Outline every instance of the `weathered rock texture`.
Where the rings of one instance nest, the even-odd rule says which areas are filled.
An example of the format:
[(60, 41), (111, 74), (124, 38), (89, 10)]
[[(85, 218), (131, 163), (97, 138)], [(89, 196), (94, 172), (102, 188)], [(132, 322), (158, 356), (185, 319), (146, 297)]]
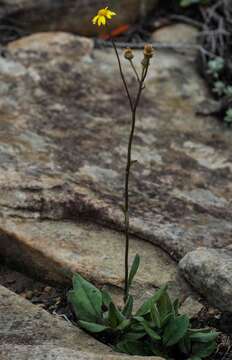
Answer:
[[(127, 101), (123, 92), (116, 59), (112, 50), (94, 49), (91, 40), (64, 33), (43, 33), (24, 38), (9, 45), (7, 58), (0, 58), (0, 213), (0, 228), (1, 232), (0, 253), (14, 258), (25, 265), (34, 264), (34, 269), (39, 273), (46, 270), (61, 279), (70, 278), (71, 272), (78, 271), (100, 284), (122, 285), (121, 257), (120, 250), (123, 244), (123, 237), (102, 227), (112, 227), (123, 230), (122, 198), (125, 163), (130, 118)], [(223, 248), (231, 244), (232, 224), (232, 189), (231, 132), (222, 128), (216, 118), (196, 116), (196, 110), (209, 96), (204, 83), (193, 66), (193, 57), (164, 51), (156, 53), (143, 96), (137, 121), (133, 157), (137, 161), (133, 166), (130, 183), (131, 217), (131, 232), (139, 237), (159, 246), (177, 259), (200, 246)], [(175, 267), (169, 258), (162, 255), (158, 261), (160, 252), (149, 244), (133, 238), (131, 254), (144, 251), (142, 258), (145, 265), (137, 279), (138, 290), (144, 280), (146, 291), (166, 281), (173, 282), (176, 277)], [(126, 62), (123, 62), (131, 88), (137, 85)], [(140, 66), (140, 53), (136, 52), (137, 65)], [(156, 274), (157, 266), (162, 269)]]
[(0, 19), (2, 23), (10, 21), (10, 24), (15, 23), (21, 28), (30, 32), (39, 31), (61, 31), (74, 32), (83, 35), (94, 35), (98, 31), (102, 33), (104, 29), (99, 29), (92, 24), (91, 20), (100, 8), (108, 5), (112, 9), (117, 12), (117, 16), (111, 22), (112, 29), (113, 28), (123, 24), (132, 24), (140, 17), (144, 16), (150, 11), (156, 7), (158, 0), (113, 0), (104, 2), (99, 0), (61, 0), (57, 1), (49, 0), (2, 0), (0, 6)]
[[(21, 297), (0, 286), (0, 356), (1, 360), (49, 360), (55, 359), (60, 360), (117, 360), (122, 358), (126, 360), (132, 357), (121, 354), (115, 353), (108, 347), (100, 343), (77, 328), (58, 317), (52, 316), (38, 306), (33, 305)], [(146, 359), (143, 357), (133, 357), (133, 359), (138, 360)], [(149, 359), (159, 360), (162, 358), (152, 357)]]
[(218, 249), (200, 248), (187, 254), (181, 261), (179, 265), (183, 274), (194, 287), (203, 295), (208, 299), (211, 304), (225, 311), (232, 312), (232, 250), (226, 249)]
[[(44, 33), (22, 39), (9, 46), (9, 58), (0, 58), (0, 113), (1, 117), (0, 146), (0, 187), (1, 191), (0, 208), (3, 217), (19, 217), (27, 219), (78, 220), (81, 215), (93, 221), (123, 229), (123, 217), (121, 209), (126, 151), (130, 118), (114, 54), (111, 50), (94, 50), (90, 40), (63, 33)], [(158, 52), (154, 60), (143, 96), (136, 128), (133, 157), (137, 162), (133, 167), (130, 185), (131, 213), (131, 232), (160, 246), (178, 259), (196, 247), (203, 246), (223, 248), (231, 243), (232, 223), (232, 191), (231, 132), (223, 129), (214, 118), (195, 115), (196, 107), (209, 96), (204, 84), (193, 67), (191, 58), (168, 52)], [(137, 85), (128, 66), (124, 64), (131, 87)]]
[(15, 294), (4, 287), (0, 286), (0, 346), (7, 345), (44, 345), (49, 344), (55, 347), (60, 347), (67, 348), (72, 350), (90, 352), (97, 351), (112, 354), (111, 349), (97, 341), (76, 327), (75, 327), (59, 317), (52, 316), (38, 306), (32, 304), (20, 296)]
[[(0, 225), (1, 229), (0, 253), (7, 259), (12, 259), (20, 266), (38, 278), (48, 281), (54, 281), (70, 285), (72, 274), (76, 272), (89, 279), (99, 286), (108, 286), (119, 302), (122, 298), (124, 260), (124, 235), (90, 223), (79, 222), (75, 223), (61, 221), (57, 222), (47, 221), (40, 222), (33, 220), (14, 219), (10, 220), (2, 220)], [(140, 269), (134, 281), (133, 291), (136, 300), (135, 307), (139, 306), (146, 298), (154, 293), (155, 289), (165, 283), (169, 283), (169, 288), (173, 297), (179, 296), (182, 301), (192, 292), (179, 276), (175, 262), (158, 248), (149, 243), (132, 237), (131, 244), (130, 258), (131, 262), (136, 253), (140, 253), (142, 261)]]

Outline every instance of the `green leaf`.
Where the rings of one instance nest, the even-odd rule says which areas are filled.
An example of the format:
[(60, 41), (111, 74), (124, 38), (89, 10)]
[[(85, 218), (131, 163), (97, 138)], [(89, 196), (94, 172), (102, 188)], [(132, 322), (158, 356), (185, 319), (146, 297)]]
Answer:
[(195, 355), (195, 357), (204, 358), (210, 356), (216, 349), (216, 342), (214, 341), (212, 342), (207, 344), (203, 343), (198, 344), (194, 344), (192, 348), (193, 357), (193, 359)]
[(142, 338), (146, 335), (146, 333), (143, 329), (142, 331), (138, 332), (140, 331), (136, 332), (129, 332), (125, 334), (124, 338), (129, 341), (130, 340), (138, 340)]
[(125, 318), (112, 302), (111, 302), (109, 306), (109, 310), (108, 321), (110, 326), (114, 328), (116, 328)]
[(180, 315), (179, 314), (180, 302), (178, 298), (173, 302), (173, 308), (176, 316)]
[(179, 341), (178, 345), (182, 353), (186, 354), (186, 355), (190, 353), (191, 351), (191, 341), (188, 335), (188, 333)]
[(131, 320), (127, 319), (123, 320), (117, 327), (117, 330), (121, 331), (124, 330), (129, 326), (130, 326), (131, 322)]
[(142, 343), (138, 341), (121, 341), (116, 345), (115, 350), (119, 352), (125, 353), (131, 355), (139, 355), (144, 356), (142, 355), (147, 355), (144, 350), (143, 343)]
[(80, 327), (91, 333), (98, 333), (102, 332), (109, 329), (107, 328), (109, 327), (107, 327), (103, 325), (89, 322), (79, 320), (81, 321), (77, 322), (79, 323)]
[(136, 316), (143, 316), (149, 313), (150, 313), (152, 307), (160, 298), (167, 289), (167, 285), (163, 285), (160, 289), (156, 291), (154, 295), (145, 301), (144, 303), (139, 309), (136, 314)]
[(156, 304), (155, 303), (153, 307), (152, 305), (151, 312), (151, 318), (152, 320), (158, 328), (161, 328), (161, 324), (160, 315)]
[(123, 315), (127, 318), (129, 318), (131, 316), (133, 309), (133, 298), (130, 294), (127, 300), (126, 304), (122, 312)]
[(212, 331), (207, 333), (203, 332), (197, 332), (190, 335), (190, 339), (193, 341), (197, 342), (206, 343), (214, 341), (218, 336), (219, 334), (218, 332), (214, 332)]
[(128, 283), (129, 287), (131, 286), (134, 278), (138, 270), (140, 263), (140, 258), (138, 254), (136, 254), (135, 259), (134, 257), (133, 263), (131, 267), (130, 274), (129, 273)]
[(110, 303), (113, 302), (113, 301), (109, 293), (103, 290), (101, 291), (102, 293), (102, 298), (103, 304), (107, 307), (109, 307)]
[(161, 296), (157, 302), (157, 307), (160, 315), (161, 323), (161, 327), (165, 326), (164, 325), (164, 321), (169, 314), (173, 314), (173, 317), (175, 317), (175, 311), (171, 300), (166, 290)]
[(148, 322), (144, 322), (143, 325), (146, 332), (150, 337), (152, 339), (156, 341), (159, 340), (161, 340), (161, 338), (158, 333), (157, 333), (152, 329), (150, 327), (147, 323)]
[(187, 316), (183, 315), (181, 315), (174, 319), (172, 319), (166, 327), (164, 331), (163, 340), (164, 345), (169, 346), (175, 345), (176, 344), (184, 337), (188, 330), (189, 324), (189, 320)]
[(68, 295), (68, 298), (71, 303), (73, 307), (78, 320), (81, 320), (89, 322), (96, 322), (101, 318), (102, 312), (102, 295), (100, 291), (94, 286), (78, 274), (73, 276), (73, 282), (74, 290), (70, 291)]

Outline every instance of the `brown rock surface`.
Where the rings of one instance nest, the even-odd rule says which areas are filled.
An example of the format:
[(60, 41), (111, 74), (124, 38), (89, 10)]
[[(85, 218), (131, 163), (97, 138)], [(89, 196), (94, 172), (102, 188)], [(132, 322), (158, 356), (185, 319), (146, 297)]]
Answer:
[[(134, 23), (140, 17), (145, 15), (157, 6), (158, 0), (127, 0), (107, 1), (103, 2), (99, 0), (61, 0), (57, 1), (49, 0), (2, 0), (0, 6), (0, 19), (2, 23), (10, 21), (10, 24), (15, 23), (21, 28), (30, 32), (41, 31), (63, 31), (72, 32), (87, 36), (96, 34), (98, 28), (92, 25), (91, 20), (98, 10), (98, 9), (109, 5), (110, 8), (117, 12), (117, 15), (111, 23), (113, 28), (123, 24)], [(101, 27), (101, 33), (104, 31)]]
[[(80, 215), (91, 221), (122, 230), (123, 218), (121, 208), (123, 189), (123, 178), (129, 123), (128, 105), (123, 93), (115, 56), (111, 50), (94, 50), (90, 40), (63, 33), (35, 34), (10, 44), (8, 58), (0, 58), (0, 114), (1, 118), (0, 139), (0, 210), (3, 218), (46, 219), (79, 221)], [(131, 232), (160, 246), (177, 259), (199, 246), (223, 248), (231, 243), (232, 223), (232, 209), (231, 205), (232, 191), (231, 132), (221, 127), (216, 118), (195, 116), (195, 108), (209, 96), (204, 83), (199, 77), (192, 65), (192, 59), (165, 51), (156, 54), (143, 96), (136, 128), (133, 156), (137, 161), (133, 168), (131, 179)], [(129, 68), (124, 64), (131, 86), (136, 85)]]

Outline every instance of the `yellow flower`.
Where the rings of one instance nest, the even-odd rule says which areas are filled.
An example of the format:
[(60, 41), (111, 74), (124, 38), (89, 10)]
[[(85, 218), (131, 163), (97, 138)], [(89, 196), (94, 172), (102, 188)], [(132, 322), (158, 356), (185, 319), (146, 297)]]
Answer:
[(97, 15), (92, 19), (93, 24), (96, 25), (96, 22), (98, 26), (104, 25), (102, 26), (105, 26), (106, 25), (107, 19), (111, 19), (112, 17), (112, 16), (116, 15), (116, 13), (109, 10), (108, 11), (108, 7), (99, 10)]

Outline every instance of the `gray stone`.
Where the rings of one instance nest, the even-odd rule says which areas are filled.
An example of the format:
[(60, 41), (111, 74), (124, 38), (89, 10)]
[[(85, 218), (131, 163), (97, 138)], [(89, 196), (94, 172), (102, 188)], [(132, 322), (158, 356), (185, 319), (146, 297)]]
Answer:
[(232, 251), (227, 249), (218, 249), (200, 248), (187, 254), (179, 263), (180, 268), (183, 274), (198, 292), (205, 296), (210, 303), (223, 311), (227, 311), (232, 312)]
[[(0, 360), (54, 360), (117, 360), (122, 358), (126, 360), (132, 357), (113, 352), (110, 347), (105, 346), (88, 335), (81, 330), (57, 316), (52, 316), (38, 306), (33, 305), (26, 300), (1, 286), (0, 288)], [(133, 359), (141, 360), (146, 359), (143, 357), (133, 357)], [(163, 360), (157, 357), (152, 357), (149, 359), (159, 360)]]
[(101, 353), (94, 353), (82, 352), (60, 347), (55, 347), (51, 345), (30, 346), (26, 345), (13, 345), (6, 344), (0, 347), (1, 360), (117, 360), (121, 359), (126, 360), (165, 360), (159, 357), (147, 357), (133, 356), (133, 358), (130, 356), (117, 354), (113, 355), (109, 355)]
[(93, 352), (98, 351), (107, 354), (113, 354), (110, 348), (98, 342), (78, 328), (69, 323), (57, 315), (58, 316), (52, 316), (38, 306), (32, 304), (20, 296), (1, 286), (0, 287), (0, 346), (2, 347), (7, 344), (12, 346), (14, 345), (29, 345), (33, 346), (50, 344), (54, 347), (61, 347), (78, 351)]
[[(93, 26), (91, 19), (95, 16), (98, 10), (109, 3), (98, 0), (61, 0), (57, 1), (49, 0), (1, 0), (0, 19), (3, 23), (8, 21), (17, 23), (17, 27), (30, 32), (47, 31), (64, 31), (77, 33), (83, 35), (94, 35), (98, 32), (103, 33), (110, 30)], [(126, 24), (133, 24), (138, 18), (146, 15), (157, 6), (159, 0), (117, 0), (108, 4), (117, 14), (110, 23), (112, 24), (112, 28)]]

